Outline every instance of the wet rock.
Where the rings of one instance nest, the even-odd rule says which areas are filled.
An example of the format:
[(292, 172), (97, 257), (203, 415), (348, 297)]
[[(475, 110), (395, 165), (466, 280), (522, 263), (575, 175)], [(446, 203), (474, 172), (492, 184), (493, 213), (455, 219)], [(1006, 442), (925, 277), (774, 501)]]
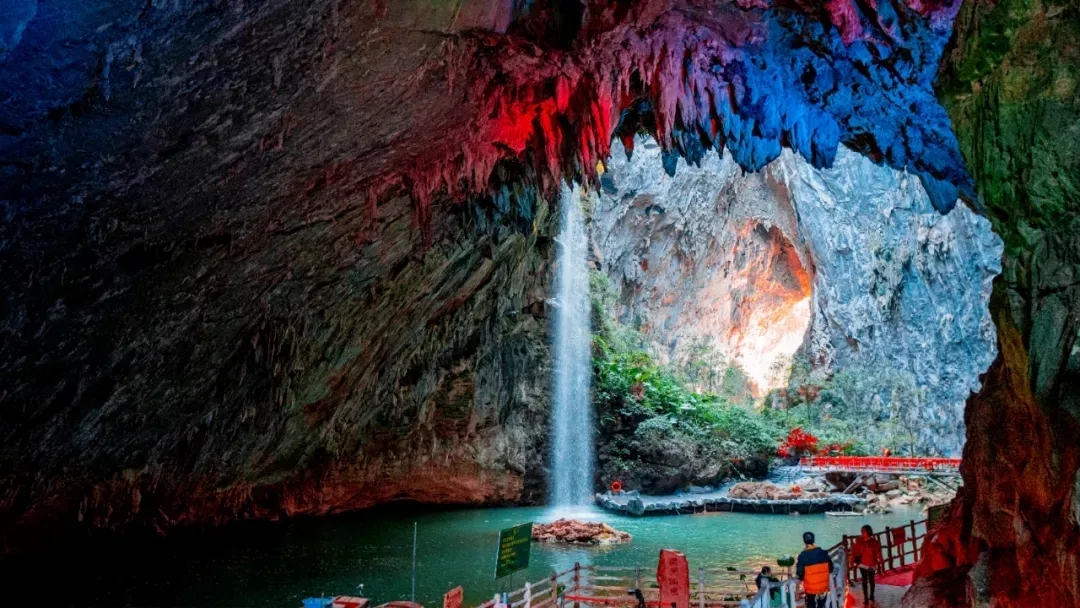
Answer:
[(626, 532), (617, 530), (605, 523), (582, 522), (575, 520), (561, 519), (548, 524), (533, 524), (532, 539), (537, 542), (588, 545), (604, 545), (630, 543), (631, 535)]
[(800, 487), (803, 491), (810, 492), (827, 492), (828, 488), (821, 478), (811, 477), (804, 477), (795, 481), (793, 485)]
[(897, 480), (891, 480), (881, 484), (876, 484), (872, 486), (872, 491), (879, 493), (886, 493), (890, 498), (900, 494), (900, 482)]

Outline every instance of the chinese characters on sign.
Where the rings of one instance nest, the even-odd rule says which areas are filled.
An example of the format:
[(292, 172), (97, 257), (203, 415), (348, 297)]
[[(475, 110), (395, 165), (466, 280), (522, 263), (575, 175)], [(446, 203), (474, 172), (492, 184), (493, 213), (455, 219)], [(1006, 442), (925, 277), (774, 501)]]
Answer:
[(689, 608), (689, 596), (690, 590), (689, 569), (686, 557), (681, 552), (666, 550), (661, 550), (657, 573), (657, 579), (660, 589), (660, 603), (663, 608), (669, 608), (673, 605), (677, 608)]
[(499, 578), (527, 568), (529, 561), (533, 523), (531, 522), (500, 531), (495, 578)]

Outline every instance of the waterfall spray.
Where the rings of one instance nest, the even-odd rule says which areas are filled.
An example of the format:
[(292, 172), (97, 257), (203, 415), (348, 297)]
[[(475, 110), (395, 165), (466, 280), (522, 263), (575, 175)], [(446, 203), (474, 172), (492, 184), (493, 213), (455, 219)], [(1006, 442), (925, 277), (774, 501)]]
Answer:
[(589, 293), (589, 277), (587, 263), (587, 239), (584, 218), (579, 199), (569, 188), (563, 187), (561, 204), (561, 225), (557, 258), (555, 329), (555, 366), (552, 426), (552, 453), (549, 503), (556, 506), (588, 505), (592, 500), (593, 482), (593, 419), (590, 393), (591, 375), (591, 347)]

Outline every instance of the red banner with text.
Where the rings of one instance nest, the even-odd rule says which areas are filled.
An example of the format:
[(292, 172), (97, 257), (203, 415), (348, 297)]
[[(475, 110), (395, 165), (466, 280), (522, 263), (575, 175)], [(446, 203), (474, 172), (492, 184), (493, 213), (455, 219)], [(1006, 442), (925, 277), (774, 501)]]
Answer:
[(657, 572), (657, 580), (659, 585), (661, 608), (689, 608), (690, 600), (690, 584), (688, 563), (685, 555), (677, 551), (663, 549), (660, 553), (660, 557)]

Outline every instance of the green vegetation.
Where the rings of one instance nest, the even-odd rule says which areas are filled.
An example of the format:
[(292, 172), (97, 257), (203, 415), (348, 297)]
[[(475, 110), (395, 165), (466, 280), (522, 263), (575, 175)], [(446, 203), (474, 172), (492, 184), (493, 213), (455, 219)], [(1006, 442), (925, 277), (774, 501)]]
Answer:
[(915, 446), (920, 412), (924, 408), (928, 391), (917, 384), (912, 374), (891, 368), (847, 367), (828, 377), (816, 377), (809, 362), (803, 357), (796, 357), (794, 361), (784, 362), (777, 366), (781, 379), (786, 375), (785, 388), (777, 389), (767, 394), (763, 414), (785, 428), (800, 427), (819, 438), (823, 445), (853, 445), (848, 451), (857, 454), (877, 454), (886, 447), (896, 454), (917, 455)]
[(886, 446), (895, 454), (914, 453), (920, 413), (927, 395), (910, 374), (892, 369), (847, 368), (827, 377), (802, 355), (778, 362), (771, 371), (773, 383), (783, 385), (755, 403), (745, 374), (705, 341), (688, 346), (677, 363), (662, 363), (639, 332), (614, 318), (618, 297), (604, 275), (595, 271), (591, 277), (594, 376), (593, 395), (599, 422), (601, 478), (606, 485), (617, 478), (629, 487), (649, 493), (665, 493), (691, 485), (710, 485), (730, 476), (763, 474), (774, 456), (808, 452), (791, 448), (792, 437), (809, 436), (821, 453), (878, 454)]
[(605, 416), (601, 418), (601, 426), (622, 427), (633, 426), (637, 434), (676, 432), (698, 441), (714, 441), (727, 456), (745, 459), (773, 453), (777, 445), (778, 429), (749, 409), (730, 403), (716, 393), (695, 393), (690, 390), (670, 371), (660, 366), (645, 352), (615, 352), (597, 338), (599, 354), (594, 360), (597, 381), (594, 390), (594, 399)]
[[(603, 274), (593, 273), (591, 284), (593, 312), (594, 399), (599, 417), (601, 474), (605, 482), (616, 479), (647, 492), (667, 492), (692, 484), (713, 484), (730, 475), (746, 473), (762, 474), (776, 451), (782, 430), (738, 401), (738, 395), (745, 390), (745, 375), (727, 368), (702, 364), (703, 357), (715, 357), (706, 347), (693, 351), (697, 356), (681, 366), (662, 366), (647, 350), (646, 342), (638, 332), (619, 323), (609, 315), (617, 299)], [(696, 390), (703, 386), (714, 390)]]

